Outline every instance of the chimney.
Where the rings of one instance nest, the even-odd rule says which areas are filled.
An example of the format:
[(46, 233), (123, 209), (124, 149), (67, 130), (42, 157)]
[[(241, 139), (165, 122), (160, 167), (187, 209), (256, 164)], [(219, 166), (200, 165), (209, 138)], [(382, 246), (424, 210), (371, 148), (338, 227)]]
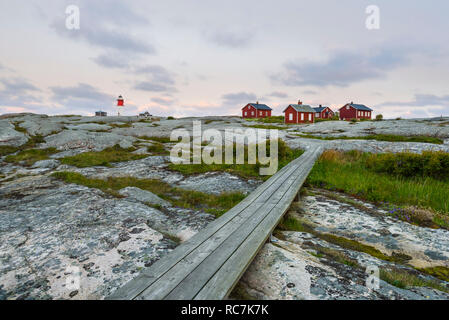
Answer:
[(259, 101), (256, 101), (257, 106), (259, 103)]
[(302, 105), (302, 101), (300, 100), (298, 100), (298, 105)]
[(353, 102), (352, 100), (350, 104), (351, 104), (352, 106)]
[(321, 108), (322, 106), (320, 103), (319, 107)]

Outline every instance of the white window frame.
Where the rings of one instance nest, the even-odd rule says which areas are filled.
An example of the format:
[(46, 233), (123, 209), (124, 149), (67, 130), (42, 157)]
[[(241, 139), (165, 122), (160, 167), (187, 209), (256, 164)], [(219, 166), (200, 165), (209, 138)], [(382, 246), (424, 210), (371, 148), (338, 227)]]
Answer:
[(312, 113), (309, 113), (309, 120), (311, 123), (312, 119)]
[(289, 121), (293, 121), (293, 113), (289, 113)]
[(247, 116), (247, 111), (245, 111), (244, 114), (244, 116)]
[(301, 121), (304, 121), (304, 113), (300, 113), (301, 115)]

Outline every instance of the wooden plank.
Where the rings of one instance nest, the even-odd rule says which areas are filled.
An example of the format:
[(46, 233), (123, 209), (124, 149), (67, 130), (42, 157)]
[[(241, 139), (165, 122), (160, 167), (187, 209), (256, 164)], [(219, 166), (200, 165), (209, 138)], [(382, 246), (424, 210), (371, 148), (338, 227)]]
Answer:
[(260, 186), (250, 195), (220, 218), (210, 223), (206, 228), (178, 247), (165, 257), (161, 259), (145, 270), (135, 278), (117, 290), (110, 296), (106, 299), (115, 299), (126, 300), (135, 298), (170, 269), (204, 242), (214, 235), (222, 227), (231, 221), (244, 210), (249, 207), (252, 203), (263, 195), (265, 191), (290, 174), (301, 157), (297, 158), (286, 166)]
[[(207, 299), (223, 299), (230, 293), (235, 285), (243, 274), (278, 223), (288, 209), (313, 166), (314, 160), (304, 168), (304, 174), (297, 177), (296, 186), (285, 193), (283, 197), (276, 206), (253, 231), (250, 237), (247, 237), (233, 254), (219, 269), (195, 297), (196, 300)], [(321, 149), (315, 150), (315, 158), (321, 153)]]
[[(216, 272), (222, 265), (237, 249), (246, 238), (250, 237), (253, 232), (265, 217), (269, 216), (274, 208), (279, 202), (284, 194), (290, 189), (300, 173), (296, 172), (290, 176), (286, 182), (284, 182), (276, 193), (276, 199), (270, 201), (264, 205), (263, 209), (258, 211), (247, 223), (241, 226), (224, 241), (192, 272), (187, 275), (182, 281), (169, 295), (164, 298), (168, 299), (193, 299), (198, 292)], [(244, 261), (247, 257), (242, 257)]]
[[(200, 264), (229, 238), (231, 237), (237, 241), (242, 241), (234, 236), (233, 232), (242, 226), (246, 226), (258, 218), (253, 215), (267, 214), (270, 208), (267, 204), (267, 200), (276, 196), (277, 191), (283, 189), (288, 189), (289, 186), (284, 179), (270, 186), (265, 192), (266, 196), (261, 198), (266, 200), (259, 203), (255, 201), (246, 209), (238, 217), (218, 231), (214, 236), (206, 242), (200, 245), (196, 250), (192, 252), (183, 259), (170, 270), (165, 273), (157, 282), (145, 289), (139, 297), (139, 299), (162, 299), (174, 289), (189, 273), (194, 271), (196, 267)], [(291, 171), (287, 172), (286, 177), (290, 180), (298, 168), (292, 167)]]

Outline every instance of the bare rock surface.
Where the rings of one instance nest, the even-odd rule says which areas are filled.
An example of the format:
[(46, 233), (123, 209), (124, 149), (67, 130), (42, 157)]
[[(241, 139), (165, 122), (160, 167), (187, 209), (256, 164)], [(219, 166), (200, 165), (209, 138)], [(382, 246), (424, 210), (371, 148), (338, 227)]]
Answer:
[[(152, 264), (213, 221), (213, 216), (201, 211), (175, 207), (152, 193), (133, 187), (126, 187), (115, 194), (60, 181), (50, 176), (53, 172), (62, 171), (78, 172), (89, 178), (129, 177), (161, 180), (172, 186), (212, 194), (237, 191), (250, 194), (262, 181), (243, 179), (226, 172), (211, 172), (186, 176), (169, 168), (170, 157), (150, 155), (140, 160), (113, 163), (108, 168), (103, 166), (79, 168), (61, 164), (62, 158), (90, 151), (99, 151), (118, 144), (123, 148), (136, 147), (136, 153), (147, 154), (146, 147), (152, 145), (151, 137), (168, 138), (174, 129), (192, 130), (192, 121), (201, 121), (203, 129), (245, 129), (258, 123), (234, 117), (216, 117), (146, 120), (135, 117), (114, 117), (51, 116), (30, 114), (10, 114), (0, 116), (0, 146), (22, 147), (32, 136), (43, 136), (45, 143), (35, 143), (32, 148), (57, 148), (58, 152), (32, 165), (4, 162), (6, 155), (0, 157), (0, 299), (101, 299), (138, 274), (141, 269)], [(396, 253), (411, 257), (406, 263), (400, 264), (375, 258), (367, 253), (346, 249), (306, 232), (281, 231), (278, 240), (265, 245), (238, 285), (251, 296), (263, 299), (449, 299), (444, 291), (424, 286), (402, 289), (381, 280), (379, 290), (369, 290), (366, 285), (366, 266), (373, 266), (417, 272), (416, 268), (432, 266), (449, 266), (448, 231), (417, 227), (388, 217), (385, 212), (374, 207), (368, 212), (319, 193), (305, 198), (296, 213), (307, 219), (318, 232), (348, 238), (373, 247), (391, 256)], [(290, 147), (306, 149), (318, 144), (330, 149), (387, 152), (436, 150), (449, 151), (449, 119), (416, 119), (357, 123), (341, 122), (324, 122), (311, 125), (276, 125), (281, 128), (279, 135)], [(445, 139), (445, 144), (385, 142), (370, 140), (322, 140), (301, 138), (296, 134), (313, 134), (319, 136), (363, 136), (371, 134), (427, 135)], [(342, 255), (359, 266), (346, 264), (319, 254), (317, 248), (323, 248)], [(80, 288), (72, 290), (66, 283), (74, 271), (79, 270)], [(433, 281), (446, 288), (448, 284), (423, 273), (416, 273), (424, 281)], [(161, 143), (167, 151), (175, 143)]]
[(144, 190), (134, 187), (128, 187), (121, 189), (119, 192), (120, 194), (130, 198), (144, 203), (148, 203), (168, 207), (171, 205), (168, 201), (162, 199), (156, 195), (149, 191)]
[(20, 146), (24, 144), (28, 141), (28, 137), (23, 133), (15, 130), (14, 125), (10, 122), (6, 120), (0, 120), (0, 146), (6, 146), (6, 145), (15, 147)]
[(44, 176), (22, 178), (0, 187), (0, 290), (6, 298), (69, 299), (72, 291), (65, 288), (70, 267), (77, 267), (81, 273), (79, 293), (73, 299), (98, 299), (108, 295), (119, 286), (131, 279), (136, 272), (154, 262), (174, 248), (177, 244), (172, 237), (185, 241), (214, 218), (204, 213), (174, 208), (163, 212), (148, 206), (137, 200), (128, 198), (119, 199), (108, 196), (97, 190), (77, 185), (65, 184)]
[[(406, 257), (407, 262), (403, 263), (382, 260), (364, 252), (344, 248), (339, 245), (322, 239), (313, 234), (305, 232), (283, 231), (271, 243), (265, 244), (240, 281), (237, 288), (253, 298), (262, 299), (314, 299), (327, 300), (342, 299), (346, 300), (383, 299), (404, 300), (449, 299), (449, 294), (431, 286), (417, 286), (409, 288), (400, 288), (380, 279), (379, 286), (374, 288), (367, 285), (368, 274), (367, 268), (377, 267), (381, 270), (399, 270), (413, 274), (423, 281), (435, 283), (449, 291), (449, 283), (420, 272), (415, 268), (423, 268), (431, 266), (449, 266), (448, 257), (449, 230), (440, 229), (436, 230), (417, 226), (388, 217), (382, 209), (373, 214), (376, 208), (368, 203), (360, 202), (370, 209), (366, 211), (321, 195), (305, 196), (299, 206), (292, 209), (295, 214), (314, 226), (315, 231), (357, 241), (363, 244), (375, 247), (387, 255), (400, 255)], [(321, 252), (332, 252), (331, 257), (318, 253)]]
[(100, 151), (108, 147), (111, 147), (118, 144), (123, 148), (127, 148), (132, 147), (135, 140), (135, 138), (130, 136), (122, 136), (117, 134), (104, 132), (93, 132), (81, 130), (65, 130), (61, 132), (53, 135), (45, 137), (45, 143), (41, 146), (45, 148), (54, 147), (60, 150), (80, 149)]

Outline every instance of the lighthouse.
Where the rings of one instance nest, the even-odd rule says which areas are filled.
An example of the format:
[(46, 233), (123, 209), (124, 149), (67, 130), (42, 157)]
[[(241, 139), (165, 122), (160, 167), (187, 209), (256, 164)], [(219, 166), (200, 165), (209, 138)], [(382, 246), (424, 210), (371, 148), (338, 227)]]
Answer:
[(124, 107), (124, 100), (122, 96), (120, 94), (117, 100), (118, 114), (119, 117), (120, 115), (120, 107)]

